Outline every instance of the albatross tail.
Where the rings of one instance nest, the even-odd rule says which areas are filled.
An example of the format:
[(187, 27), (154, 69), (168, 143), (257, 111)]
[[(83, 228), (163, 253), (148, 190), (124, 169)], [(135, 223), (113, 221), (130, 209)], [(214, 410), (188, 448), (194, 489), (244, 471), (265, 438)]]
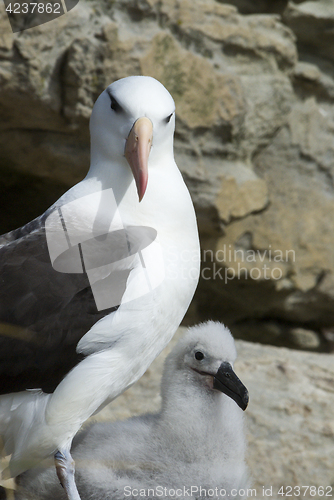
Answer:
[(43, 422), (45, 413), (45, 409), (51, 395), (46, 394), (39, 390), (28, 390), (23, 392), (8, 394), (0, 396), (0, 438), (1, 454), (4, 456), (12, 455), (9, 467), (2, 472), (3, 477), (14, 477), (28, 469), (39, 462), (44, 457), (34, 451), (33, 441), (36, 436), (36, 428), (43, 428)]

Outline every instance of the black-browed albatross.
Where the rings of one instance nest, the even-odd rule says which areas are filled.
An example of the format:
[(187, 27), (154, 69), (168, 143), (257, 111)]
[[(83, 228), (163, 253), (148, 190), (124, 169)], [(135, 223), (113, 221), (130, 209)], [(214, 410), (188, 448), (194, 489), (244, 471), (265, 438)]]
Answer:
[(58, 476), (70, 500), (80, 499), (74, 480), (74, 465), (70, 452), (73, 437), (86, 419), (124, 391), (138, 379), (170, 340), (186, 312), (198, 282), (199, 270), (199, 242), (195, 215), (190, 196), (173, 158), (173, 136), (175, 124), (175, 104), (168, 91), (154, 78), (137, 76), (119, 80), (110, 85), (95, 102), (90, 121), (91, 145), (91, 166), (85, 179), (67, 192), (41, 216), (23, 227), (0, 237), (0, 250), (0, 433), (7, 454), (11, 454), (9, 473), (15, 476), (32, 467), (45, 457), (54, 453)]

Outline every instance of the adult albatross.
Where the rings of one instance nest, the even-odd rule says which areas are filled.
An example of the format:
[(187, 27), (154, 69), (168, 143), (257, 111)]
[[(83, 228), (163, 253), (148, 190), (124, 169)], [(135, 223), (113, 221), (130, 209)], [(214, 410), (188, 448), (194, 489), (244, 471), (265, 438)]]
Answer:
[(58, 477), (70, 500), (80, 499), (74, 480), (74, 463), (70, 454), (72, 439), (85, 420), (124, 391), (138, 379), (170, 340), (186, 312), (198, 282), (199, 270), (199, 245), (195, 214), (190, 196), (173, 158), (173, 135), (175, 124), (175, 104), (168, 91), (155, 78), (135, 76), (115, 81), (97, 98), (90, 120), (91, 146), (91, 166), (85, 179), (67, 192), (39, 218), (1, 237), (0, 260), (0, 431), (6, 454), (12, 454), (8, 474), (15, 476), (37, 464), (44, 457), (54, 453)]

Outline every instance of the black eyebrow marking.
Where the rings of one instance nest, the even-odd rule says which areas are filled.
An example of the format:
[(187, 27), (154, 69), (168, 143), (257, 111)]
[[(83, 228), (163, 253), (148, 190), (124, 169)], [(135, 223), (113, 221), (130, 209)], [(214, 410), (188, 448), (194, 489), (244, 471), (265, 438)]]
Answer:
[(111, 101), (111, 109), (112, 109), (117, 113), (119, 113), (123, 111), (123, 109), (122, 107), (115, 98), (112, 94), (109, 88), (106, 89)]
[(174, 113), (174, 110), (173, 113), (171, 113), (166, 119), (165, 117), (165, 122), (168, 123), (170, 122), (170, 120)]

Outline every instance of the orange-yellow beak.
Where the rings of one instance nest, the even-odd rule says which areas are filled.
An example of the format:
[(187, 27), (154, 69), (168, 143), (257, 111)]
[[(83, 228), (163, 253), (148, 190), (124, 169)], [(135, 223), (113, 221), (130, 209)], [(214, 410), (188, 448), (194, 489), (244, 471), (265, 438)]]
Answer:
[(148, 160), (152, 144), (153, 136), (153, 126), (151, 121), (147, 117), (144, 117), (137, 119), (132, 128), (126, 142), (124, 154), (130, 166), (136, 183), (139, 199), (141, 201), (145, 193), (148, 180)]

